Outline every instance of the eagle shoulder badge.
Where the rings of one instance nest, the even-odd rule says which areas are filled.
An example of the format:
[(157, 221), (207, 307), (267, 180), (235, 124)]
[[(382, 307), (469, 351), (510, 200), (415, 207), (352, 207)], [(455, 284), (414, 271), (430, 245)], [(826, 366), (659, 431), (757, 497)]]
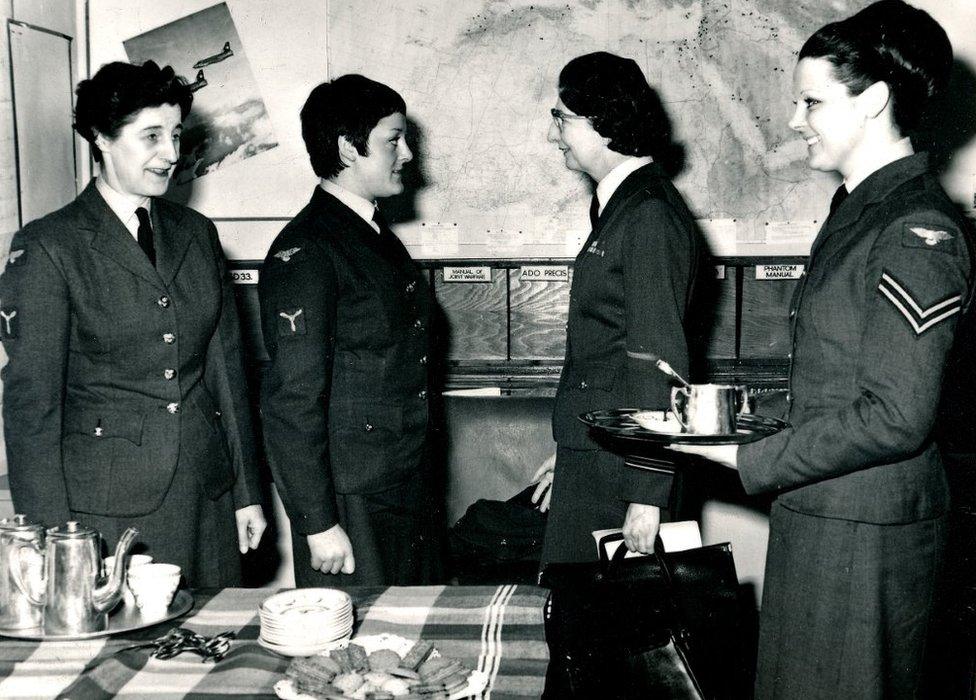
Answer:
[(277, 252), (272, 256), (279, 259), (286, 263), (290, 261), (293, 256), (301, 250), (300, 246), (286, 249)]
[(944, 223), (934, 222), (923, 224), (913, 222), (904, 224), (901, 240), (904, 247), (939, 251), (945, 253), (953, 254), (957, 252), (958, 240), (961, 235), (949, 221)]
[(941, 242), (953, 239), (955, 237), (947, 231), (930, 229), (922, 227), (909, 227), (911, 232), (923, 240), (928, 246), (934, 246)]
[(17, 249), (11, 248), (8, 254), (6, 261), (6, 266), (21, 266), (26, 264), (26, 248), (21, 248)]

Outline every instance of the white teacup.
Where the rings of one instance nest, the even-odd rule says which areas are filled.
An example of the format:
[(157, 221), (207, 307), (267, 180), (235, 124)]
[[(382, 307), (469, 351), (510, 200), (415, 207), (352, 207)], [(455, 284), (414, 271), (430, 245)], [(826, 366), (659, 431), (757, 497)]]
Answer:
[(143, 617), (154, 618), (160, 618), (164, 616), (179, 586), (181, 569), (178, 565), (159, 563), (149, 563), (130, 569), (128, 576), (128, 586), (133, 596), (135, 603)]
[[(154, 560), (152, 556), (144, 554), (133, 554), (128, 556), (127, 569), (126, 573), (136, 567), (151, 563)], [(123, 587), (123, 601), (126, 608), (131, 608), (135, 606), (135, 601), (127, 582)], [(105, 574), (108, 575), (114, 567), (115, 557), (113, 556), (104, 557), (104, 566)]]

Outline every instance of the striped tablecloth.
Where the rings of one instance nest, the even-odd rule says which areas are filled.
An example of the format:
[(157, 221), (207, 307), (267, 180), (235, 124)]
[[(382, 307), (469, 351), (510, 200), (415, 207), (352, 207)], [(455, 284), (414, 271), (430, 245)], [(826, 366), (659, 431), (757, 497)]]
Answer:
[[(67, 698), (80, 699), (118, 697), (202, 699), (229, 695), (250, 698), (274, 698), (273, 685), (279, 679), (290, 661), (260, 647), (256, 641), (259, 633), (258, 606), (274, 589), (226, 589), (215, 593), (195, 592), (193, 610), (182, 619), (118, 637), (69, 642), (28, 642), (0, 637), (0, 698)], [(548, 657), (541, 612), (548, 592), (535, 586), (508, 585), (496, 587), (438, 586), (347, 589), (356, 604), (357, 634), (367, 635), (385, 632), (408, 638), (430, 640), (441, 653), (487, 673), (491, 679), (487, 690), (477, 697), (502, 700), (541, 696)], [(124, 647), (160, 636), (178, 625), (208, 636), (234, 629), (238, 634), (228, 655), (218, 664), (202, 663), (196, 655), (186, 653), (169, 660), (151, 659), (145, 650), (121, 651)]]

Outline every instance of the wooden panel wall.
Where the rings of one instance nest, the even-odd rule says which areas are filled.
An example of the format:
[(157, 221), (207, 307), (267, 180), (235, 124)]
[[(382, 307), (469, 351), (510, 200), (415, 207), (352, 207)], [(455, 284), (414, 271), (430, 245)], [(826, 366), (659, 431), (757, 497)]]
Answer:
[[(444, 282), (443, 266), (437, 262), (424, 262), (432, 278), (434, 292), (446, 325), (447, 361), (462, 366), (479, 366), (489, 374), (519, 373), (519, 368), (558, 368), (564, 358), (570, 282), (523, 280), (517, 261), (492, 267), (491, 282)], [(693, 379), (704, 382), (717, 365), (741, 367), (737, 371), (750, 375), (756, 371), (779, 376), (790, 349), (788, 314), (789, 303), (798, 281), (791, 279), (757, 280), (754, 260), (734, 260), (725, 266), (724, 277), (703, 281), (704, 294), (699, 297), (691, 342), (692, 352), (699, 356), (702, 347), (708, 364), (697, 369)], [(261, 340), (257, 286), (241, 285), (238, 290), (244, 334), (251, 361), (260, 364), (268, 360)], [(253, 269), (261, 264), (242, 262), (232, 266)]]
[(510, 269), (509, 273), (510, 287), (511, 360), (552, 360), (561, 362), (565, 355), (566, 333), (566, 322), (569, 304), (569, 292), (572, 276), (572, 269), (569, 274), (570, 283), (521, 279), (518, 269)]
[(452, 360), (506, 360), (508, 351), (507, 282), (505, 269), (493, 268), (490, 282), (444, 282), (443, 269), (435, 269), (434, 284), (435, 293), (447, 323), (448, 357)]
[(789, 325), (788, 315), (790, 302), (799, 280), (757, 280), (754, 267), (743, 268), (741, 336), (739, 357), (761, 359), (786, 357), (790, 350)]

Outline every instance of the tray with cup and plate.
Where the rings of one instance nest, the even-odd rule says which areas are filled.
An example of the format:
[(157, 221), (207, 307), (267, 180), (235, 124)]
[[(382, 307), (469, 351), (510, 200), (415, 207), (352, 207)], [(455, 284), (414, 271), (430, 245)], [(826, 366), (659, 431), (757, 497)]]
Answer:
[(735, 431), (711, 434), (704, 434), (687, 432), (671, 411), (660, 411), (631, 408), (619, 408), (593, 411), (581, 414), (578, 418), (590, 427), (595, 434), (613, 440), (631, 441), (663, 446), (673, 444), (724, 445), (749, 443), (774, 435), (789, 426), (785, 421), (753, 414), (742, 414), (737, 417)]
[[(580, 420), (587, 424), (596, 437), (600, 438), (661, 446), (685, 444), (690, 445), (736, 445), (749, 443), (771, 436), (789, 426), (785, 421), (752, 414), (749, 409), (749, 395), (745, 386), (718, 384), (691, 384), (681, 379), (682, 385), (671, 389), (670, 411), (623, 408), (592, 411), (579, 415)], [(676, 376), (668, 365), (666, 373)]]

